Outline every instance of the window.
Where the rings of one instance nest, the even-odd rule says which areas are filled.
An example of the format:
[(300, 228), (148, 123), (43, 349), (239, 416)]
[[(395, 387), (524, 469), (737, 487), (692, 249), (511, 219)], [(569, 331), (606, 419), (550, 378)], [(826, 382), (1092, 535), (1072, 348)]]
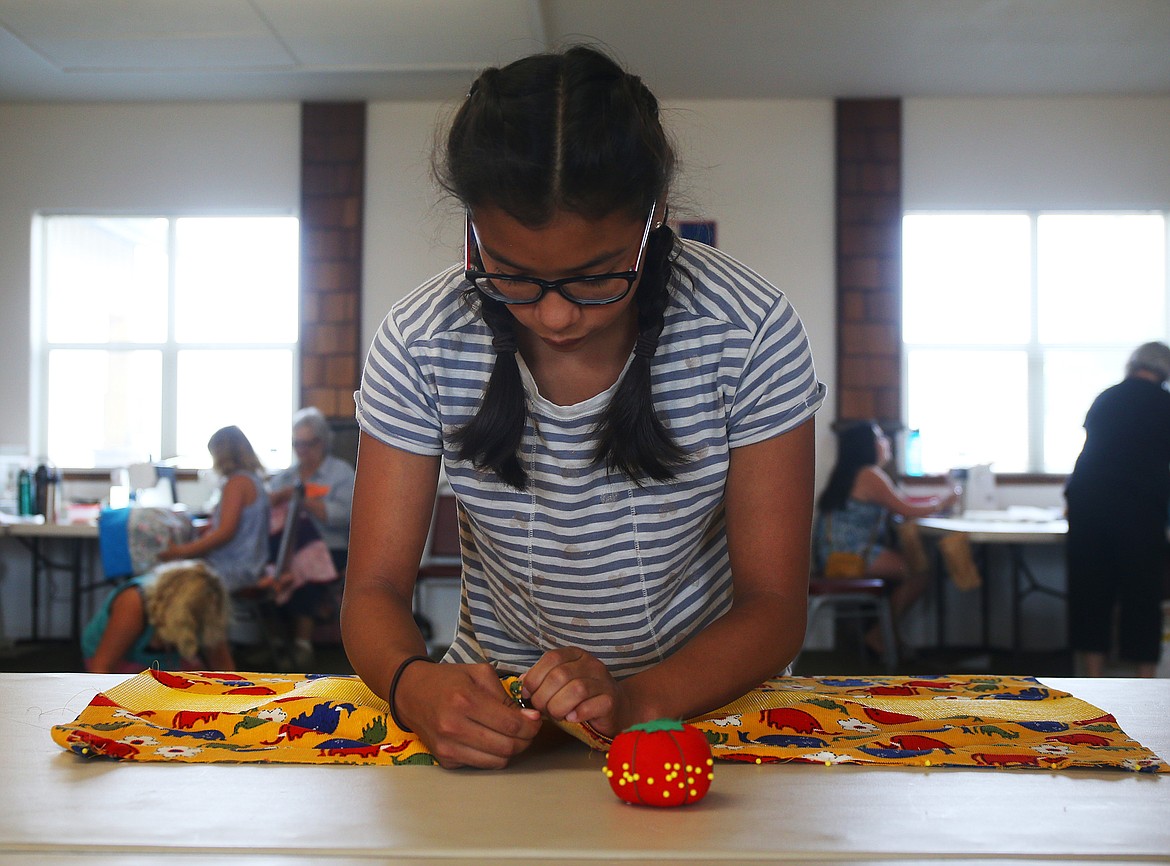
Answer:
[(996, 472), (1068, 473), (1082, 447), (1084, 415), (1098, 392), (1122, 379), (1127, 356), (1143, 341), (1168, 339), (1167, 273), (1167, 215), (1163, 213), (1030, 213), (911, 213), (903, 219), (903, 321), (904, 397), (908, 427), (919, 430), (921, 470), (928, 474), (980, 463), (992, 463)]
[(33, 231), (39, 247), (34, 309), (35, 443), (58, 466), (77, 468), (120, 466), (136, 462), (175, 458), (184, 466), (209, 466), (206, 442), (216, 429), (233, 423), (245, 431), (266, 466), (289, 465), (289, 419), (295, 408), (298, 321), (298, 221), (293, 217), (57, 216), (39, 216)]

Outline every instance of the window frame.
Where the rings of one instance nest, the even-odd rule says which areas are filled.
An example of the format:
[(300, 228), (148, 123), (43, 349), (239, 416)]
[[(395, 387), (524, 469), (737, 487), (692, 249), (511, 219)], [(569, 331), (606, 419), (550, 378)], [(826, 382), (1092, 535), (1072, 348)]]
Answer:
[[(290, 398), (287, 416), (291, 418), (298, 406), (301, 384), (300, 310), (294, 339), (288, 342), (178, 342), (176, 338), (176, 309), (177, 281), (175, 252), (178, 220), (189, 218), (289, 218), (301, 221), (298, 214), (285, 210), (207, 210), (191, 211), (171, 210), (125, 211), (113, 209), (69, 209), (65, 210), (41, 210), (34, 213), (31, 226), (30, 339), (29, 395), (30, 405), (30, 441), (37, 455), (49, 455), (49, 356), (55, 350), (84, 350), (110, 352), (155, 351), (160, 353), (162, 387), (160, 397), (160, 455), (150, 455), (153, 462), (162, 462), (177, 454), (178, 430), (178, 357), (180, 352), (222, 349), (242, 350), (288, 351), (290, 355)], [(50, 342), (48, 338), (47, 237), (49, 220), (60, 218), (166, 219), (168, 260), (166, 340), (159, 342)], [(92, 467), (61, 465), (61, 469), (74, 476), (103, 475), (120, 466), (96, 465)], [(209, 462), (178, 468), (196, 470), (209, 466)], [(301, 304), (301, 290), (298, 276), (297, 297)]]
[[(1137, 346), (1134, 342), (1103, 342), (1090, 344), (1065, 342), (1041, 343), (1040, 338), (1039, 220), (1042, 216), (1065, 215), (1116, 216), (1157, 215), (1163, 219), (1164, 296), (1162, 333), (1149, 338), (1170, 341), (1170, 208), (1085, 208), (1081, 209), (1007, 208), (916, 208), (903, 210), (902, 221), (909, 216), (935, 215), (939, 216), (1020, 215), (1028, 217), (1030, 260), (1029, 289), (1030, 329), (1027, 342), (1008, 343), (910, 343), (905, 338), (900, 317), (899, 334), (901, 389), (901, 415), (909, 429), (910, 390), (909, 383), (910, 354), (916, 350), (972, 352), (1023, 352), (1026, 358), (1027, 378), (1027, 468), (1022, 471), (996, 473), (997, 478), (1009, 477), (1019, 481), (1049, 481), (1067, 478), (1067, 473), (1044, 471), (1045, 425), (1045, 354), (1049, 352), (1091, 349), (1103, 352), (1121, 352), (1126, 355)], [(898, 464), (899, 475), (904, 478), (938, 478), (938, 474), (928, 472), (922, 476), (906, 476), (905, 455), (900, 454)], [(1125, 373), (1119, 366), (1116, 380), (1120, 381)], [(900, 289), (901, 303), (905, 304), (903, 285)]]

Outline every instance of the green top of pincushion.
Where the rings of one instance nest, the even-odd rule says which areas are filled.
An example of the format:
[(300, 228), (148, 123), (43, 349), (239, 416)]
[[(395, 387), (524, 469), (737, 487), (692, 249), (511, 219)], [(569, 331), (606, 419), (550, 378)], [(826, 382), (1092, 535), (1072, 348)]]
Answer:
[(666, 718), (661, 718), (633, 725), (626, 729), (628, 731), (641, 731), (645, 732), (668, 731), (674, 731), (683, 730), (684, 726), (682, 722), (676, 719)]

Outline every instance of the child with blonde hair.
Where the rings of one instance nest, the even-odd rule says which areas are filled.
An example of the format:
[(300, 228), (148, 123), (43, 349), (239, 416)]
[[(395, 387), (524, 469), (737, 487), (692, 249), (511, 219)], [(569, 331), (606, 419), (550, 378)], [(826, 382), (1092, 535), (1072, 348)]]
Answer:
[(150, 667), (168, 670), (209, 668), (219, 670), (233, 670), (235, 666), (227, 638), (230, 602), (222, 580), (203, 562), (189, 561), (169, 565), (126, 581), (109, 596), (82, 634), (82, 650), (87, 670), (93, 672), (136, 673)]

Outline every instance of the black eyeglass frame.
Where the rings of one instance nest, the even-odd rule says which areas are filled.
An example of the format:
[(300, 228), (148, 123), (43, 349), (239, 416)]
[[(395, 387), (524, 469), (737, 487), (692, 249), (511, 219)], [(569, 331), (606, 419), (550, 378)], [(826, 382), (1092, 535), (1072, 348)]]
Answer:
[[(637, 257), (632, 269), (627, 271), (573, 276), (550, 281), (526, 275), (493, 273), (472, 266), (472, 248), (479, 252), (478, 237), (469, 211), (465, 215), (466, 228), (465, 241), (465, 278), (474, 284), (476, 289), (492, 299), (508, 305), (525, 305), (539, 302), (549, 290), (555, 291), (570, 302), (584, 306), (606, 305), (618, 302), (629, 294), (640, 274), (651, 231), (657, 227), (654, 223), (657, 200), (652, 205), (646, 221)], [(566, 284), (621, 279), (626, 282), (626, 289), (611, 297), (598, 299), (581, 299), (570, 295), (562, 289)], [(493, 280), (508, 282), (524, 282), (538, 285), (541, 291), (532, 299), (516, 299), (500, 293), (492, 285)]]

